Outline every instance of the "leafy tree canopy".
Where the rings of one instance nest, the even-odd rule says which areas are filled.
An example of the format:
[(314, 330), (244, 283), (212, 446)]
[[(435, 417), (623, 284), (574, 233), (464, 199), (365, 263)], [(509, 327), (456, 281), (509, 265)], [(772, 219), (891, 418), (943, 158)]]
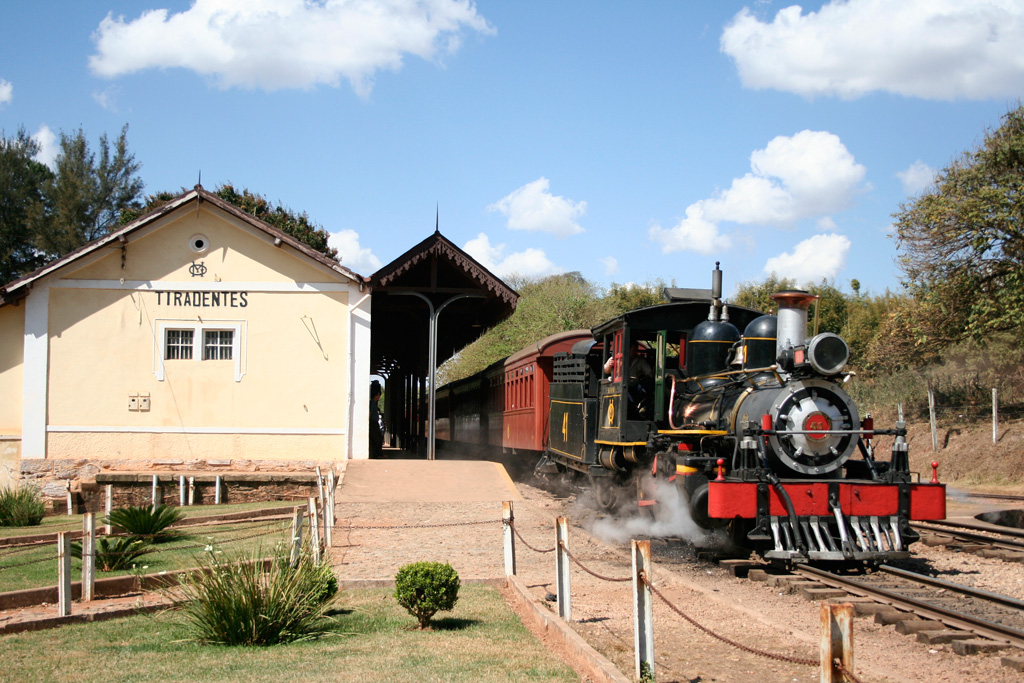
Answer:
[(894, 233), (909, 291), (919, 301), (921, 314), (935, 317), (906, 321), (906, 331), (917, 346), (927, 347), (926, 354), (968, 336), (980, 341), (994, 331), (1024, 328), (1024, 105), (1004, 115), (1000, 128), (988, 132), (977, 149), (965, 153), (937, 175), (933, 188), (911, 202), (903, 204), (897, 213)]
[[(262, 196), (247, 189), (237, 190), (230, 184), (222, 184), (214, 192), (218, 197), (262, 221), (274, 226), (333, 259), (338, 260), (337, 250), (327, 244), (330, 234), (327, 230), (312, 222), (307, 213), (297, 213), (279, 203), (274, 204)], [(187, 190), (183, 188), (178, 193), (160, 192), (148, 197), (145, 206), (135, 210), (123, 212), (120, 218), (122, 224), (128, 223), (162, 206)]]
[(45, 226), (39, 236), (38, 245), (51, 258), (56, 258), (108, 233), (116, 226), (122, 210), (138, 206), (144, 184), (137, 174), (140, 168), (127, 146), (127, 124), (112, 146), (105, 134), (100, 137), (98, 156), (92, 151), (82, 129), (73, 134), (60, 132), (60, 149), (55, 162), (55, 170), (44, 190), (49, 202)]
[(611, 306), (615, 316), (627, 311), (664, 303), (663, 291), (668, 285), (660, 279), (642, 284), (631, 283), (622, 285), (613, 283), (604, 297)]
[(47, 167), (33, 158), (39, 153), (39, 145), (22, 128), (10, 138), (0, 132), (0, 284), (4, 284), (43, 265), (47, 259), (37, 246), (37, 240), (48, 212), (48, 202), (45, 190), (53, 175)]

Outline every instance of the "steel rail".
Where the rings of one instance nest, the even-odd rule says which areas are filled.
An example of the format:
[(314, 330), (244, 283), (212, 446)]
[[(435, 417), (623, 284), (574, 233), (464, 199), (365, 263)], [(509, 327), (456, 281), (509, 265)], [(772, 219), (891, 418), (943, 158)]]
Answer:
[(1006, 641), (1018, 648), (1024, 648), (1024, 632), (912, 598), (884, 589), (872, 586), (850, 578), (838, 576), (822, 570), (811, 567), (802, 566), (796, 569), (797, 573), (807, 576), (826, 584), (897, 607), (901, 606), (910, 609), (916, 613), (941, 622), (951, 627), (998, 641)]
[(1018, 541), (1005, 538), (999, 538), (969, 531), (962, 530), (968, 529), (1024, 539), (1024, 532), (1015, 533), (1011, 532), (998, 531), (988, 528), (979, 526), (954, 523), (932, 521), (925, 524), (915, 522), (910, 525), (917, 529), (938, 534), (943, 534), (980, 542), (990, 545), (1004, 545), (1016, 550), (1024, 550), (1024, 540)]
[(917, 582), (967, 595), (1005, 606), (1024, 611), (1024, 601), (1008, 596), (950, 582), (933, 577), (901, 569), (887, 565), (881, 565), (878, 570)]
[(1019, 495), (1003, 494), (972, 493), (971, 493), (962, 493), (967, 497), (973, 498), (990, 499), (1012, 500), (1017, 501), (1024, 501), (1024, 496)]

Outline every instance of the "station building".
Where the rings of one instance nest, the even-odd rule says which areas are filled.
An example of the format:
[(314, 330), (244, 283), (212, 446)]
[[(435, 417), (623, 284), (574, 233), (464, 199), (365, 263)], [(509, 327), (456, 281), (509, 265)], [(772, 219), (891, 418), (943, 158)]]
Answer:
[[(458, 299), (432, 360), (439, 363), (513, 310), (518, 295), (437, 232), (374, 275), (366, 278), (198, 186), (152, 212), (0, 289), (0, 484), (43, 461), (86, 463), (122, 462), (231, 464), (258, 461), (333, 461), (367, 457), (370, 375), (386, 376), (395, 444), (415, 448), (423, 441), (431, 321), (436, 322), (435, 308)], [(387, 315), (375, 346), (371, 312), (376, 308)]]

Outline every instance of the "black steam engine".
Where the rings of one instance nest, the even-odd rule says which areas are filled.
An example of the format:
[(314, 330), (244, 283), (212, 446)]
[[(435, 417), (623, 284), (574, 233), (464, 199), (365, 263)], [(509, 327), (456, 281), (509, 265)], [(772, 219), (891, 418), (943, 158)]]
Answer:
[[(694, 520), (706, 530), (721, 529), (735, 544), (756, 550), (765, 558), (788, 563), (822, 561), (873, 564), (908, 556), (908, 545), (918, 539), (908, 522), (945, 517), (945, 487), (934, 477), (923, 483), (909, 470), (905, 425), (898, 422), (892, 430), (876, 430), (843, 388), (850, 347), (834, 333), (808, 334), (808, 310), (816, 297), (802, 291), (782, 291), (771, 297), (778, 305), (778, 316), (722, 304), (721, 271), (715, 268), (712, 290), (676, 290), (670, 303), (630, 311), (593, 329), (593, 338), (577, 342), (569, 352), (555, 354), (550, 389), (547, 448), (537, 467), (540, 473), (554, 474), (573, 470), (587, 476), (601, 505), (610, 509), (629, 503), (656, 507), (658, 482), (671, 482), (682, 491)], [(877, 459), (871, 440), (882, 434), (894, 439), (889, 460)]]

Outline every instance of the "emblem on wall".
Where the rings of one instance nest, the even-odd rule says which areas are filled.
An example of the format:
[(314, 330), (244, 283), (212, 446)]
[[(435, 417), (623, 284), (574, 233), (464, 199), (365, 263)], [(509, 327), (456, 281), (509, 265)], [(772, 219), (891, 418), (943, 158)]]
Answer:
[(189, 272), (191, 273), (192, 277), (204, 277), (207, 271), (207, 269), (203, 262), (197, 263), (193, 261), (189, 268)]

